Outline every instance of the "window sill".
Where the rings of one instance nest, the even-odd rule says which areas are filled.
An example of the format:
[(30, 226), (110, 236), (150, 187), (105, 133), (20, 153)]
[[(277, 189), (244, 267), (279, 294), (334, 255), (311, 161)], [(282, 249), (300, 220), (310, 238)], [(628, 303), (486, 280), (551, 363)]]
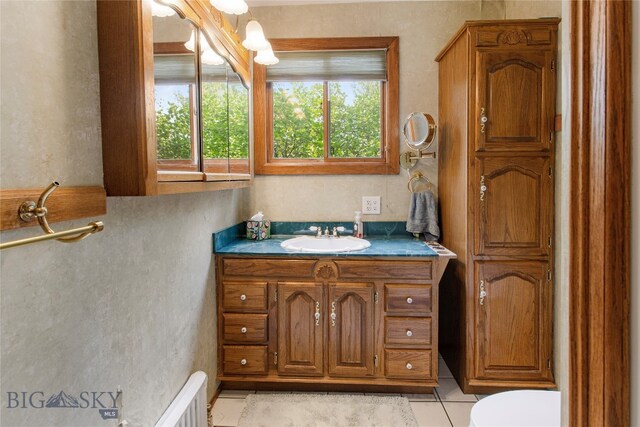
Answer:
[(399, 164), (396, 162), (389, 164), (377, 162), (375, 163), (368, 161), (342, 161), (333, 163), (318, 163), (312, 164), (305, 162), (295, 163), (291, 162), (283, 163), (279, 163), (255, 164), (255, 175), (355, 175), (359, 174), (382, 175), (394, 175), (399, 173)]

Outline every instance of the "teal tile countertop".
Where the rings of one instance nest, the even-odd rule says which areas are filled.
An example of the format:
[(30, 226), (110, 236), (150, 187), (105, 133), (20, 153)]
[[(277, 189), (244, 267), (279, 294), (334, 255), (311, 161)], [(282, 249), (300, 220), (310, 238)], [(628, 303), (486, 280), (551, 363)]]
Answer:
[(424, 257), (440, 256), (437, 252), (421, 240), (414, 238), (411, 234), (406, 232), (403, 222), (384, 222), (377, 223), (371, 222), (365, 223), (365, 239), (371, 243), (370, 247), (356, 251), (333, 253), (315, 253), (287, 250), (279, 246), (283, 241), (295, 236), (306, 234), (311, 234), (307, 229), (312, 225), (319, 225), (323, 227), (344, 226), (349, 230), (351, 223), (338, 223), (312, 222), (308, 223), (278, 222), (272, 222), (271, 229), (271, 239), (258, 241), (254, 240), (247, 240), (244, 235), (245, 231), (244, 222), (213, 234), (213, 253), (220, 254), (307, 257), (330, 256), (346, 257), (365, 256)]

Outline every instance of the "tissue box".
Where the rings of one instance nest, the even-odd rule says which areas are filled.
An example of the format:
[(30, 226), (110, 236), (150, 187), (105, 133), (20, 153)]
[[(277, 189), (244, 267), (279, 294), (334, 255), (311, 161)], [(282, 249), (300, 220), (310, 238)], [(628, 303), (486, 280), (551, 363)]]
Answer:
[(252, 221), (250, 220), (246, 222), (246, 238), (250, 240), (262, 240), (270, 238), (270, 220), (256, 221)]

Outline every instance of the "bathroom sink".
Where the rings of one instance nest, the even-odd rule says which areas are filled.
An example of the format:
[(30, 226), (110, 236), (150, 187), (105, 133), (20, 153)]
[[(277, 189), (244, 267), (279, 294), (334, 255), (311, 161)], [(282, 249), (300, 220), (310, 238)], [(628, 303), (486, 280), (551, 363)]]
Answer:
[(321, 253), (331, 253), (353, 251), (364, 249), (370, 246), (370, 242), (364, 239), (349, 236), (336, 238), (328, 237), (301, 236), (289, 239), (281, 243), (281, 247), (289, 250), (293, 250), (302, 252)]

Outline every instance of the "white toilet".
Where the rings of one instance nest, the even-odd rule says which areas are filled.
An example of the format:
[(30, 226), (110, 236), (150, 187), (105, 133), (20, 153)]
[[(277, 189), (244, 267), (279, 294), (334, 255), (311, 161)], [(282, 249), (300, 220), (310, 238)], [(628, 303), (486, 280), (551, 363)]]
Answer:
[(561, 427), (561, 393), (556, 391), (522, 390), (498, 393), (484, 398), (476, 403), (472, 408), (470, 416), (470, 427)]

